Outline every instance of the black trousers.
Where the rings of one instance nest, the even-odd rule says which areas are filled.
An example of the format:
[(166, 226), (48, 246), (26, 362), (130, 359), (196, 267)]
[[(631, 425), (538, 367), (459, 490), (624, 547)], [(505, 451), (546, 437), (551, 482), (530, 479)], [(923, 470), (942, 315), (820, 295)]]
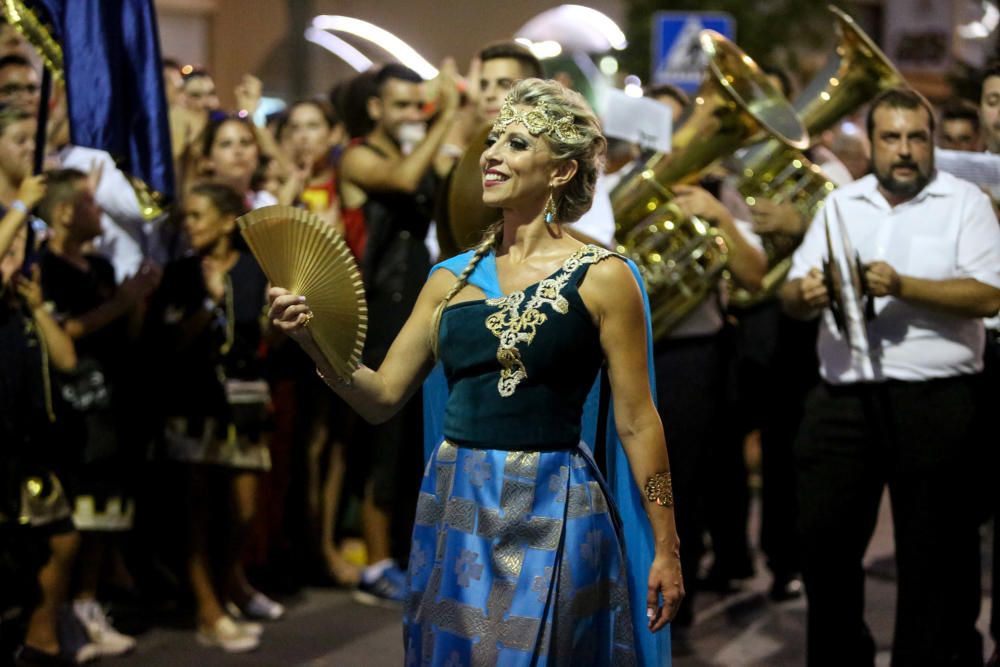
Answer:
[(756, 388), (760, 398), (759, 408), (762, 454), (761, 530), (760, 545), (767, 559), (768, 567), (777, 579), (798, 574), (801, 569), (794, 453), (794, 444), (802, 420), (805, 398), (819, 382), (818, 361), (816, 354), (817, 320), (803, 322), (795, 320), (780, 312), (780, 308), (776, 303), (773, 312), (775, 328), (775, 350)]
[(923, 382), (891, 382), (834, 387), (820, 384), (809, 396), (795, 449), (805, 585), (808, 599), (808, 666), (864, 667), (874, 664), (874, 643), (864, 620), (864, 574), (861, 560), (874, 530), (882, 490), (888, 483), (893, 513), (898, 581), (897, 608), (892, 667), (982, 666), (982, 643), (975, 624), (980, 608), (978, 519), (982, 500), (977, 494), (981, 458), (975, 433), (980, 391), (978, 375)]
[[(991, 612), (989, 629), (992, 637), (995, 641), (1000, 637), (1000, 575), (1000, 520), (1000, 486), (994, 483), (986, 486), (990, 502), (988, 509), (989, 515), (981, 518), (985, 521), (992, 516), (994, 523), (993, 530), (991, 592)], [(984, 354), (984, 370), (983, 377), (985, 386), (984, 399), (987, 405), (996, 406), (1000, 400), (1000, 333), (988, 331)], [(987, 453), (988, 459), (984, 469), (988, 471), (997, 471), (1000, 467), (1000, 452), (996, 447), (996, 429), (994, 424), (984, 419), (981, 423), (982, 432), (980, 437), (983, 442), (992, 444)], [(987, 482), (992, 482), (995, 476), (990, 476)]]
[(715, 445), (719, 440), (726, 373), (723, 342), (719, 335), (660, 341), (654, 349), (658, 407), (666, 437), (675, 497), (675, 518), (681, 546), (681, 563), (686, 595), (675, 623), (681, 625), (690, 624), (699, 562), (704, 550), (706, 483), (711, 476), (709, 467)]

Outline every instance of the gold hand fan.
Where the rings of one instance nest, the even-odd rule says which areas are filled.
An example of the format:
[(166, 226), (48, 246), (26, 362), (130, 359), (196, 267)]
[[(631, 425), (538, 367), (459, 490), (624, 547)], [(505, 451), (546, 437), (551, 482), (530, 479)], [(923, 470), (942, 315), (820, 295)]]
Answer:
[(276, 205), (254, 210), (238, 219), (240, 231), (271, 284), (305, 297), (315, 316), (309, 328), (318, 346), (339, 376), (347, 381), (359, 365), (367, 328), (367, 309), (361, 277), (356, 263), (341, 235), (317, 216), (303, 209)]

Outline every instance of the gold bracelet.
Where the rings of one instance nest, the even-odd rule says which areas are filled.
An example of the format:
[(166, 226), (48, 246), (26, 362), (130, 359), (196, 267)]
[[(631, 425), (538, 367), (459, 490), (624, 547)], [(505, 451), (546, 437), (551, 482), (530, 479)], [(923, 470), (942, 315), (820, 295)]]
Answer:
[(332, 388), (337, 386), (342, 387), (351, 387), (353, 384), (353, 378), (346, 380), (338, 375), (331, 377), (324, 375), (318, 366), (316, 368), (316, 373), (321, 380), (328, 386)]
[(648, 501), (667, 508), (673, 507), (674, 503), (671, 474), (670, 472), (663, 472), (652, 475), (647, 481), (644, 488), (645, 496)]

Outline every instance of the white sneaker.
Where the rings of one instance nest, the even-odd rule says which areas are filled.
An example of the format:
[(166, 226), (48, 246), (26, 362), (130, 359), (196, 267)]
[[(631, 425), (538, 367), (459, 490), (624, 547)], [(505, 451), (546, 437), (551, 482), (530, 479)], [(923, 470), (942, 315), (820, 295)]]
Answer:
[(212, 627), (199, 626), (196, 636), (197, 641), (201, 644), (207, 646), (216, 646), (227, 652), (233, 653), (250, 651), (256, 649), (259, 645), (259, 638), (249, 632), (227, 616), (221, 616)]
[(225, 611), (233, 620), (238, 626), (242, 628), (248, 633), (258, 637), (262, 636), (264, 629), (263, 624), (249, 620), (235, 603), (230, 601), (225, 603)]
[(284, 616), (286, 610), (284, 606), (259, 592), (255, 592), (243, 607), (239, 609), (245, 617), (252, 619), (269, 620), (277, 620)]
[(134, 649), (137, 641), (132, 637), (121, 633), (115, 629), (106, 615), (101, 605), (95, 600), (74, 600), (72, 610), (83, 626), (91, 643), (96, 647), (98, 656), (116, 656), (124, 654)]

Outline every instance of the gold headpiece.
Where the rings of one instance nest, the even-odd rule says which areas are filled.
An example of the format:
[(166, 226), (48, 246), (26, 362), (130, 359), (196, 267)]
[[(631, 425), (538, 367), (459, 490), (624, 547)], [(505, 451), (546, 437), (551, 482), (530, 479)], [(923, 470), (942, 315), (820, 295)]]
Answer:
[(505, 100), (492, 128), (494, 133), (501, 133), (510, 125), (514, 123), (520, 123), (524, 125), (532, 136), (536, 136), (543, 133), (547, 134), (561, 142), (568, 143), (575, 143), (581, 140), (582, 136), (574, 121), (574, 116), (570, 114), (560, 114), (549, 106), (546, 102), (541, 102), (526, 111), (518, 111), (508, 98)]

